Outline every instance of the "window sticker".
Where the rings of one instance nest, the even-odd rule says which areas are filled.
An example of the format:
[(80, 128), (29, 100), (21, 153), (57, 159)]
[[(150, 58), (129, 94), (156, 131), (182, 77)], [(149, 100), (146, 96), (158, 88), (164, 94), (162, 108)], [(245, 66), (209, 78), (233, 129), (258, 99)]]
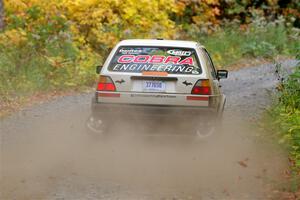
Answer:
[(195, 50), (185, 48), (181, 49), (177, 49), (165, 47), (120, 47), (117, 51), (110, 63), (108, 70), (117, 72), (140, 73), (147, 71), (154, 72), (166, 72), (170, 74), (199, 74), (202, 72)]
[(192, 57), (183, 58), (174, 56), (166, 56), (168, 57), (157, 55), (152, 55), (154, 56), (146, 55), (140, 55), (136, 56), (132, 55), (123, 55), (118, 58), (118, 63), (124, 64), (125, 63), (138, 63), (163, 64), (173, 64), (178, 65), (176, 64), (182, 65), (186, 64), (187, 65), (194, 65), (194, 61)]
[(122, 49), (122, 47), (119, 51), (119, 53), (124, 54), (138, 54), (142, 53), (142, 50), (134, 49)]
[(192, 54), (191, 51), (185, 51), (173, 49), (169, 50), (166, 52), (171, 55), (178, 56), (190, 56)]

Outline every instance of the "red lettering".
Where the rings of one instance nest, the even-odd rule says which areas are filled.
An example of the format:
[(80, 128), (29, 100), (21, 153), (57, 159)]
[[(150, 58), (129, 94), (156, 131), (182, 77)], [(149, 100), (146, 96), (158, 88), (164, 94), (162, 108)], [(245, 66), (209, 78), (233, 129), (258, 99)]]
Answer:
[(191, 65), (195, 64), (194, 63), (193, 58), (192, 57), (188, 57), (186, 58), (180, 62), (178, 63), (182, 65), (184, 64)]
[(170, 63), (177, 64), (180, 60), (182, 58), (175, 56), (168, 56), (165, 61), (164, 63), (166, 64)]
[(149, 62), (150, 63), (163, 63), (163, 62), (165, 58), (165, 56), (155, 55), (154, 54)]
[(119, 57), (118, 62), (119, 63), (131, 63), (132, 61), (135, 57), (136, 56), (130, 55), (123, 55)]
[(118, 62), (119, 63), (162, 63), (167, 64), (171, 63), (172, 64), (189, 65), (193, 65), (194, 63), (193, 59), (192, 57), (188, 57), (181, 61), (179, 60), (182, 58), (175, 56), (168, 56), (168, 57), (157, 55), (149, 56), (151, 55), (140, 55), (136, 56), (132, 55), (123, 55), (119, 57)]
[(147, 62), (150, 58), (150, 56), (148, 55), (139, 55), (137, 56), (136, 56), (133, 62), (136, 63), (147, 63)]

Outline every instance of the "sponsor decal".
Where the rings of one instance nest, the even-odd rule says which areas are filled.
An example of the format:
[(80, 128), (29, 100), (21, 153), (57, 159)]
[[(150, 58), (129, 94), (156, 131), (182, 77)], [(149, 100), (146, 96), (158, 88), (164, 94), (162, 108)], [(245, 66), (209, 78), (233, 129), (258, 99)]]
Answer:
[(136, 55), (138, 56), (130, 55), (123, 55), (119, 57), (117, 62), (120, 63), (142, 63), (161, 64), (175, 64), (184, 65), (194, 65), (194, 62), (193, 57), (189, 57), (183, 58), (175, 56), (169, 56), (153, 55), (154, 56), (146, 55)]
[(120, 48), (119, 53), (124, 54), (138, 54), (142, 53), (142, 50), (140, 49), (121, 49)]
[(113, 68), (112, 70), (114, 71), (123, 72), (134, 72), (153, 71), (159, 72), (178, 73), (196, 73), (192, 70), (194, 70), (194, 67), (192, 66), (180, 65), (174, 65), (166, 64), (168, 65), (160, 64), (162, 65), (144, 64), (138, 64), (132, 63), (130, 64), (116, 64)]
[(166, 95), (160, 95), (154, 94), (156, 95), (142, 94), (132, 94), (129, 96), (134, 97), (147, 97), (162, 98), (176, 98), (176, 96)]
[(193, 53), (190, 51), (185, 51), (181, 50), (171, 49), (172, 50), (168, 50), (167, 53), (171, 55), (178, 56), (189, 56)]
[(184, 85), (189, 86), (189, 85), (192, 86), (192, 83), (191, 82), (187, 82), (186, 80), (183, 82), (182, 82)]
[(121, 84), (125, 82), (125, 80), (121, 79), (122, 80), (118, 80), (115, 82)]
[(112, 71), (127, 72), (138, 72), (149, 71), (173, 73), (196, 74), (200, 74), (194, 67), (194, 62), (193, 57), (184, 57), (184, 58), (176, 56), (149, 55), (121, 55), (118, 59), (116, 64), (112, 67)]

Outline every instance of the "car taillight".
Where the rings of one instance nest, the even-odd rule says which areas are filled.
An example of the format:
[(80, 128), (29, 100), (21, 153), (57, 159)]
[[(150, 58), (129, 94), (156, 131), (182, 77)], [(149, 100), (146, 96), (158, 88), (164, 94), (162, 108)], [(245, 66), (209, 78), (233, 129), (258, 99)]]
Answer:
[(98, 91), (116, 91), (116, 88), (111, 78), (107, 76), (103, 76), (101, 75), (99, 79), (98, 85), (97, 88)]
[(204, 95), (211, 95), (211, 88), (209, 80), (198, 80), (196, 84), (194, 86), (192, 90), (191, 94)]

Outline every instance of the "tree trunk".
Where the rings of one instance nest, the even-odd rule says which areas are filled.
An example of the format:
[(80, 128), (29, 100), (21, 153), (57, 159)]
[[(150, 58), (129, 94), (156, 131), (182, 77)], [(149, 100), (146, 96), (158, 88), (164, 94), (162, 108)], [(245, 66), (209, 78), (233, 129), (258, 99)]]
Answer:
[(3, 0), (0, 0), (0, 31), (2, 31), (3, 30), (5, 26), (4, 17), (4, 5)]

